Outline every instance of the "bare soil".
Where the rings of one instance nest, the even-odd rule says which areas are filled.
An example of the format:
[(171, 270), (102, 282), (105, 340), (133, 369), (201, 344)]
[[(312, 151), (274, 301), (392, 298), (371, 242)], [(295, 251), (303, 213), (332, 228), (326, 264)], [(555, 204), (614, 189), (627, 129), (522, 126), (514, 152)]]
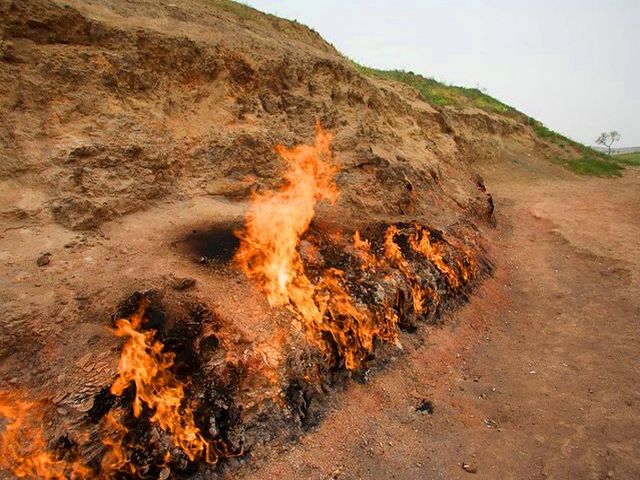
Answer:
[[(637, 381), (640, 370), (640, 300), (638, 293), (640, 274), (640, 170), (628, 169), (623, 178), (614, 180), (573, 178), (566, 180), (543, 177), (533, 181), (523, 172), (524, 182), (495, 169), (488, 187), (496, 194), (498, 227), (492, 235), (495, 243), (496, 275), (487, 281), (467, 306), (453, 316), (450, 327), (429, 328), (427, 344), (410, 353), (390, 371), (374, 373), (368, 385), (352, 385), (317, 430), (303, 438), (299, 443), (284, 449), (257, 471), (244, 473), (241, 478), (270, 479), (304, 478), (385, 479), (463, 478), (564, 479), (631, 479), (640, 477), (640, 419), (637, 412), (640, 398)], [(433, 403), (433, 414), (418, 411), (426, 399)]]

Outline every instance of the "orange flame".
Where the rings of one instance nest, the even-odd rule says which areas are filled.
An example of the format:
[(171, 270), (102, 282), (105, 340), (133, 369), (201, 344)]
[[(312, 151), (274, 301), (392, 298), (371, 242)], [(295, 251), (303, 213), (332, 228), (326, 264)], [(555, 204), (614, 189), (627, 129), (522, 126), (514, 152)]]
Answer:
[(339, 169), (332, 161), (330, 146), (332, 136), (317, 123), (315, 146), (300, 145), (290, 149), (278, 144), (276, 150), (286, 163), (287, 170), (284, 175), (285, 185), (277, 191), (255, 195), (246, 219), (244, 231), (236, 233), (242, 240), (235, 259), (248, 277), (257, 280), (266, 291), (269, 303), (273, 306), (291, 303), (306, 310), (308, 315), (317, 317), (318, 313), (310, 301), (313, 289), (304, 273), (301, 256), (297, 248), (301, 236), (307, 229), (313, 217), (316, 204), (323, 200), (334, 202), (339, 192), (333, 178)]
[[(333, 178), (339, 169), (332, 161), (330, 147), (331, 135), (317, 123), (315, 146), (302, 145), (289, 149), (279, 145), (276, 150), (286, 163), (285, 183), (279, 190), (255, 196), (246, 218), (245, 230), (237, 233), (241, 241), (235, 260), (248, 277), (258, 282), (265, 291), (271, 306), (291, 305), (303, 320), (310, 339), (327, 353), (327, 347), (322, 336), (329, 333), (344, 360), (346, 368), (354, 370), (373, 347), (373, 338), (382, 336), (392, 340), (396, 338), (395, 322), (378, 322), (366, 307), (356, 305), (349, 294), (343, 272), (337, 269), (328, 269), (316, 285), (307, 277), (298, 248), (302, 234), (306, 231), (314, 215), (315, 206), (322, 200), (335, 201), (339, 192)], [(357, 234), (354, 238), (354, 246), (364, 260), (363, 265), (376, 266), (375, 257), (369, 252), (370, 245)]]
[[(395, 263), (408, 280), (410, 284), (412, 296), (412, 301), (413, 311), (418, 314), (423, 312), (425, 305), (425, 301), (428, 296), (434, 299), (435, 303), (439, 303), (440, 300), (438, 292), (432, 289), (423, 287), (418, 276), (413, 271), (409, 263), (403, 254), (401, 249), (395, 241), (395, 238), (399, 231), (395, 225), (391, 225), (386, 231), (384, 240), (385, 252), (385, 257)], [(408, 241), (411, 243), (411, 236)]]
[(103, 434), (102, 435), (102, 442), (107, 448), (102, 458), (100, 466), (104, 477), (111, 478), (117, 472), (124, 472), (135, 476), (136, 470), (135, 466), (129, 459), (124, 445), (124, 437), (128, 432), (127, 428), (118, 421), (114, 413), (110, 411), (105, 416), (102, 421)]
[(205, 440), (195, 422), (192, 409), (183, 405), (185, 396), (183, 384), (170, 372), (174, 359), (174, 353), (164, 352), (162, 343), (154, 339), (155, 332), (151, 330), (142, 332), (138, 331), (148, 303), (143, 301), (137, 311), (128, 319), (117, 319), (115, 335), (128, 338), (124, 345), (118, 367), (118, 376), (112, 386), (110, 392), (118, 396), (122, 395), (132, 381), (136, 388), (133, 411), (135, 417), (139, 417), (144, 403), (153, 413), (151, 421), (156, 422), (163, 430), (171, 433), (174, 445), (182, 449), (191, 461), (202, 456), (208, 462), (215, 463), (217, 459), (216, 449), (211, 449), (209, 443)]
[(446, 276), (450, 285), (455, 288), (459, 287), (460, 283), (457, 272), (446, 263), (443, 258), (444, 252), (440, 244), (433, 244), (430, 239), (430, 232), (422, 228), (420, 225), (416, 224), (415, 227), (417, 233), (413, 234), (409, 237), (409, 243), (414, 250), (421, 253), (435, 265), (438, 270)]
[[(331, 162), (330, 135), (317, 124), (315, 146), (302, 145), (289, 149), (279, 145), (276, 150), (286, 163), (285, 182), (280, 189), (255, 195), (248, 213), (244, 230), (236, 233), (241, 243), (234, 259), (249, 278), (257, 282), (265, 290), (270, 306), (291, 306), (301, 319), (309, 339), (328, 355), (337, 350), (347, 369), (355, 369), (373, 348), (375, 339), (397, 342), (397, 325), (405, 307), (394, 308), (393, 302), (403, 302), (402, 297), (390, 298), (377, 297), (382, 302), (377, 306), (363, 305), (350, 294), (349, 281), (345, 272), (336, 268), (328, 268), (318, 275), (319, 279), (314, 282), (306, 274), (299, 242), (311, 223), (316, 205), (323, 200), (335, 201), (339, 192), (333, 179), (339, 168)], [(372, 252), (371, 243), (355, 232), (350, 250), (360, 261), (360, 271), (365, 275), (376, 273), (384, 275), (385, 281), (393, 283), (395, 277), (389, 272), (396, 268), (411, 289), (411, 300), (414, 313), (423, 315), (429, 300), (437, 306), (441, 301), (439, 291), (430, 284), (432, 278), (424, 279), (414, 270), (415, 256), (407, 258), (395, 239), (400, 232), (397, 226), (390, 225), (384, 235), (384, 255), (378, 256)], [(459, 272), (445, 261), (446, 246), (431, 241), (429, 231), (417, 225), (412, 233), (404, 233), (411, 248), (433, 265), (454, 289), (460, 286)], [(317, 267), (322, 265), (321, 255), (314, 247), (304, 246), (304, 259)], [(465, 281), (468, 273), (453, 255)], [(331, 241), (342, 241), (339, 234)]]
[(49, 449), (42, 430), (43, 412), (37, 402), (23, 401), (15, 395), (0, 391), (0, 416), (8, 422), (0, 436), (0, 468), (12, 472), (17, 478), (34, 478), (59, 480), (87, 478), (89, 470), (78, 462), (57, 459)]

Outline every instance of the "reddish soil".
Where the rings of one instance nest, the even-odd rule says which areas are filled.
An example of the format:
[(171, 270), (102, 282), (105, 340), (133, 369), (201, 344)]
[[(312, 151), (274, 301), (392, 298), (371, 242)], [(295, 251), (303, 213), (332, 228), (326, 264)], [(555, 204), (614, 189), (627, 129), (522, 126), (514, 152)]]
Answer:
[[(449, 327), (429, 327), (427, 344), (408, 354), (389, 371), (374, 373), (368, 385), (351, 385), (318, 429), (297, 443), (285, 448), (258, 470), (245, 473), (241, 478), (269, 479), (304, 478), (386, 478), (409, 479), (440, 478), (586, 478), (640, 478), (640, 421), (637, 411), (640, 400), (637, 382), (640, 369), (639, 300), (640, 170), (628, 169), (623, 179), (617, 179), (513, 180), (513, 176), (494, 172), (488, 186), (496, 195), (498, 226), (492, 236), (495, 242), (496, 274), (461, 311), (454, 315)], [(433, 402), (433, 414), (416, 412), (423, 399)]]

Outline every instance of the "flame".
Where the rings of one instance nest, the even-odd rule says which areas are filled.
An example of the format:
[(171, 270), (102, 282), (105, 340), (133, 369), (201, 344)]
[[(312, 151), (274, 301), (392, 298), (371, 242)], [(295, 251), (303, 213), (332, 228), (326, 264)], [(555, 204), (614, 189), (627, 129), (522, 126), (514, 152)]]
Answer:
[[(376, 316), (365, 306), (357, 305), (351, 297), (343, 271), (335, 268), (327, 269), (317, 283), (312, 282), (306, 274), (299, 249), (300, 239), (310, 225), (317, 204), (324, 200), (334, 202), (339, 194), (334, 178), (339, 169), (332, 159), (330, 147), (331, 135), (317, 123), (314, 146), (301, 145), (288, 149), (280, 145), (275, 149), (286, 163), (285, 184), (278, 190), (255, 195), (246, 218), (244, 231), (237, 233), (241, 243), (235, 259), (248, 278), (257, 282), (264, 290), (271, 306), (290, 305), (303, 321), (309, 338), (327, 354), (330, 349), (325, 339), (329, 335), (348, 369), (356, 369), (367, 353), (372, 350), (374, 337), (396, 340), (396, 316), (389, 313), (389, 318)], [(370, 244), (356, 233), (354, 237), (354, 247), (363, 260), (362, 268), (374, 267), (378, 264), (370, 250)]]
[[(397, 324), (404, 313), (403, 297), (381, 293), (378, 305), (364, 305), (350, 293), (350, 282), (355, 279), (334, 266), (314, 275), (314, 281), (305, 272), (305, 262), (318, 270), (323, 264), (321, 253), (306, 240), (301, 247), (301, 238), (311, 224), (317, 204), (324, 200), (334, 202), (339, 194), (334, 178), (338, 171), (337, 165), (333, 163), (330, 148), (331, 135), (318, 124), (314, 146), (300, 145), (290, 149), (279, 145), (276, 150), (285, 162), (284, 185), (277, 190), (254, 195), (243, 230), (236, 233), (241, 241), (235, 259), (241, 270), (264, 290), (271, 306), (289, 306), (302, 320), (308, 338), (329, 357), (336, 351), (347, 369), (356, 369), (373, 348), (375, 339), (398, 342)], [(381, 275), (387, 284), (401, 288), (398, 282), (409, 286), (413, 313), (423, 315), (428, 305), (441, 304), (441, 296), (430, 275), (423, 279), (412, 266), (418, 262), (415, 255), (408, 258), (395, 240), (401, 232), (396, 225), (390, 225), (384, 234), (383, 255), (375, 255), (369, 240), (363, 239), (358, 231), (354, 233), (349, 251), (359, 259), (361, 275)], [(403, 230), (402, 235), (406, 238), (408, 254), (412, 250), (425, 259), (445, 278), (450, 289), (455, 290), (461, 286), (460, 273), (465, 283), (471, 274), (462, 264), (473, 265), (469, 255), (461, 262), (448, 250), (452, 245), (447, 242), (432, 241), (428, 230), (417, 224), (408, 232)], [(328, 242), (342, 242), (341, 235), (328, 236)], [(424, 261), (416, 267), (423, 272)]]
[[(424, 311), (426, 298), (432, 298), (435, 304), (440, 303), (440, 296), (436, 290), (423, 286), (420, 277), (414, 273), (409, 263), (403, 254), (401, 249), (395, 241), (395, 238), (399, 231), (396, 225), (391, 225), (386, 230), (384, 239), (385, 257), (395, 263), (400, 271), (403, 273), (409, 282), (412, 295), (412, 304), (414, 313), (420, 314)], [(413, 237), (409, 236), (410, 245)]]
[(17, 395), (5, 392), (0, 392), (0, 416), (8, 422), (0, 435), (0, 468), (12, 472), (17, 478), (34, 478), (60, 480), (87, 478), (90, 471), (78, 461), (70, 461), (59, 459), (49, 450), (42, 428), (44, 417), (43, 410), (37, 402), (21, 400)]
[[(460, 281), (458, 277), (458, 273), (445, 262), (443, 257), (445, 253), (441, 244), (432, 244), (430, 237), (430, 232), (417, 224), (415, 226), (416, 233), (409, 236), (409, 244), (415, 251), (421, 253), (434, 264), (439, 271), (443, 273), (452, 287), (456, 288), (460, 286)], [(462, 269), (462, 270), (466, 276), (466, 270)]]
[(375, 269), (381, 265), (381, 263), (375, 255), (371, 251), (371, 242), (366, 239), (362, 239), (359, 231), (356, 231), (353, 236), (353, 246), (361, 262), (360, 270)]
[(100, 466), (104, 476), (108, 478), (112, 477), (116, 472), (127, 473), (133, 475), (137, 472), (134, 464), (130, 462), (124, 443), (124, 438), (128, 431), (126, 427), (118, 420), (113, 412), (109, 411), (102, 420), (102, 443), (107, 447), (105, 453), (102, 458)]
[(122, 350), (118, 368), (118, 375), (111, 388), (111, 393), (120, 397), (132, 382), (136, 388), (133, 409), (134, 417), (140, 417), (144, 405), (152, 411), (151, 421), (157, 423), (161, 429), (171, 433), (173, 443), (183, 451), (191, 461), (201, 457), (213, 464), (219, 459), (215, 448), (212, 449), (195, 424), (193, 410), (187, 405), (183, 405), (185, 397), (184, 386), (173, 374), (170, 369), (174, 361), (174, 353), (164, 352), (162, 343), (154, 339), (155, 331), (138, 331), (148, 303), (143, 301), (136, 312), (129, 319), (123, 318), (116, 321), (115, 335), (128, 338)]
[(316, 204), (323, 200), (334, 202), (339, 194), (334, 179), (339, 167), (332, 162), (330, 146), (332, 136), (317, 123), (315, 146), (300, 145), (290, 149), (278, 144), (276, 151), (286, 163), (285, 184), (275, 192), (268, 191), (259, 195), (254, 195), (252, 204), (246, 218), (244, 232), (237, 232), (241, 243), (235, 259), (248, 277), (257, 280), (265, 289), (270, 304), (274, 306), (292, 303), (306, 310), (305, 315), (319, 317), (312, 300), (313, 287), (305, 276), (301, 257), (297, 247), (301, 236), (307, 229), (313, 217)]

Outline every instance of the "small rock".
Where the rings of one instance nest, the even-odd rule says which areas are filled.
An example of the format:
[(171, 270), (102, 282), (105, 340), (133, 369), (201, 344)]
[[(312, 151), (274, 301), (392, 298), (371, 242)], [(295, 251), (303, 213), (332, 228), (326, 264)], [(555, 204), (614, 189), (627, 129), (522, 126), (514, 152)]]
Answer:
[(179, 291), (187, 289), (192, 287), (196, 284), (196, 280), (193, 278), (186, 277), (188, 278), (173, 278), (170, 283), (171, 287), (175, 290), (179, 290)]
[(95, 364), (95, 367), (97, 371), (102, 371), (107, 367), (110, 365), (106, 362), (102, 361)]
[(67, 395), (67, 393), (65, 392), (60, 392), (52, 400), (54, 404), (57, 404), (61, 402)]
[(477, 473), (478, 470), (476, 465), (469, 463), (463, 462), (461, 465), (463, 469), (464, 470), (469, 473)]
[(484, 419), (484, 421), (485, 425), (489, 428), (493, 428), (497, 427), (497, 422), (494, 421), (496, 420), (490, 419)]
[(95, 398), (91, 397), (84, 403), (79, 406), (78, 405), (77, 411), (81, 413), (85, 413), (92, 409), (94, 404), (94, 399)]
[(76, 362), (76, 366), (78, 366), (80, 368), (84, 368), (91, 358), (92, 354), (92, 352), (89, 352), (83, 356)]
[(170, 471), (167, 467), (163, 467), (159, 474), (159, 479), (162, 480), (167, 480), (168, 477), (169, 479)]
[(38, 267), (42, 267), (48, 265), (50, 262), (50, 258), (51, 254), (50, 253), (46, 253), (37, 258), (36, 263)]

